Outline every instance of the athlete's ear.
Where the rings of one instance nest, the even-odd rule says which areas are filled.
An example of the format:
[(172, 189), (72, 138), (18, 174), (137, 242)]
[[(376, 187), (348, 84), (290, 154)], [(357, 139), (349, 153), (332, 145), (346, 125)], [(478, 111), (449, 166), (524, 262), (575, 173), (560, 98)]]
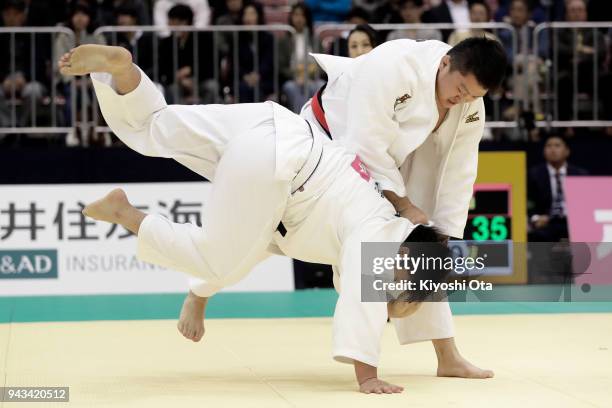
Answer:
[(441, 69), (446, 67), (450, 65), (450, 63), (451, 57), (448, 55), (446, 55), (441, 59), (440, 66)]

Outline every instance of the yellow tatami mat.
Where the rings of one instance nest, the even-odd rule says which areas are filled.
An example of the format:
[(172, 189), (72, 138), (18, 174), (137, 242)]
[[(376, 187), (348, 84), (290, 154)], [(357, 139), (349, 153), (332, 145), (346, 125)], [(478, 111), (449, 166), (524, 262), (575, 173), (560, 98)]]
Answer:
[(466, 357), (477, 364), (495, 370), (496, 378), (489, 380), (470, 380), (435, 377), (435, 355), (430, 342), (399, 347), (392, 326), (388, 327), (383, 340), (383, 355), (379, 371), (381, 378), (406, 387), (400, 395), (364, 395), (357, 393), (351, 366), (335, 362), (330, 358), (331, 318), (273, 319), (215, 319), (207, 321), (205, 337), (201, 343), (189, 343), (178, 334), (173, 320), (50, 323), (16, 323), (0, 325), (0, 374), (5, 386), (70, 386), (70, 403), (0, 403), (2, 407), (52, 406), (87, 407), (300, 407), (484, 407), (612, 407), (612, 314), (591, 314), (455, 316), (458, 345)]

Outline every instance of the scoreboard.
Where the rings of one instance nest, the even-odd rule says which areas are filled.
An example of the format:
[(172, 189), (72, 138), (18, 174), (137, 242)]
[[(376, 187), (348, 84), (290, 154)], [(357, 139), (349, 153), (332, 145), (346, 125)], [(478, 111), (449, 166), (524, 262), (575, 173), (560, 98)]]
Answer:
[(464, 234), (465, 241), (451, 241), (451, 248), (457, 255), (477, 257), (487, 254), (483, 279), (493, 283), (512, 283), (521, 284), (527, 282), (526, 248), (527, 234), (526, 183), (526, 158), (524, 152), (480, 152), (479, 157), (479, 167)]

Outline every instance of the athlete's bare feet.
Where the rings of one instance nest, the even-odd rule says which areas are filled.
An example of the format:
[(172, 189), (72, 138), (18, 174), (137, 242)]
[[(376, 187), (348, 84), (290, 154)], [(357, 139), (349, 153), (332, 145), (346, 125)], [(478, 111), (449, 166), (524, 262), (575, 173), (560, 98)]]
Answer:
[(477, 379), (494, 378), (494, 371), (482, 369), (472, 364), (460, 355), (457, 355), (451, 358), (446, 358), (443, 360), (438, 362), (437, 377), (455, 377)]
[(111, 223), (121, 223), (122, 214), (132, 207), (127, 198), (125, 192), (121, 189), (115, 189), (102, 198), (86, 206), (83, 210), (84, 215), (94, 219)]
[(205, 331), (204, 324), (204, 319), (205, 309), (208, 298), (203, 298), (196, 295), (190, 291), (184, 301), (181, 311), (177, 327), (181, 334), (186, 338), (195, 342), (200, 341), (203, 336)]
[(119, 74), (123, 71), (130, 69), (132, 62), (132, 57), (130, 52), (123, 47), (88, 44), (79, 46), (66, 53), (59, 59), (58, 64), (61, 74), (66, 75), (85, 75), (94, 72), (106, 72), (114, 75)]

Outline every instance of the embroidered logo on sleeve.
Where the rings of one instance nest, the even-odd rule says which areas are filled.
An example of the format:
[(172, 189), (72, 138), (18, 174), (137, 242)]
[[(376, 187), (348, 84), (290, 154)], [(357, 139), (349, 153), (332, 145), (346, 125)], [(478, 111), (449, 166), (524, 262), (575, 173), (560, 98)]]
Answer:
[(398, 106), (404, 104), (407, 100), (411, 98), (411, 97), (408, 93), (396, 98), (394, 105), (394, 111), (396, 111)]
[(465, 123), (467, 124), (473, 122), (475, 122), (479, 120), (478, 112), (474, 112), (476, 113), (471, 114), (466, 117), (466, 119)]

